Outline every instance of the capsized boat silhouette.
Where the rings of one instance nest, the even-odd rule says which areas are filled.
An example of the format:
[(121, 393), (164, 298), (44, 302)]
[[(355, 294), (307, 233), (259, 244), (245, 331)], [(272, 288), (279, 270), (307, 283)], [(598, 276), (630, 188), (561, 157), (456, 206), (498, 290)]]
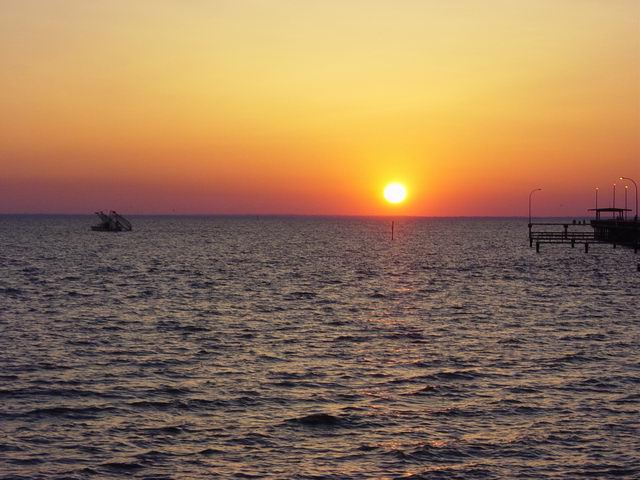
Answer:
[(132, 230), (132, 225), (128, 220), (114, 211), (110, 211), (108, 215), (101, 211), (96, 213), (99, 217), (101, 221), (98, 225), (91, 226), (91, 230), (96, 231), (107, 231), (111, 232), (130, 231)]

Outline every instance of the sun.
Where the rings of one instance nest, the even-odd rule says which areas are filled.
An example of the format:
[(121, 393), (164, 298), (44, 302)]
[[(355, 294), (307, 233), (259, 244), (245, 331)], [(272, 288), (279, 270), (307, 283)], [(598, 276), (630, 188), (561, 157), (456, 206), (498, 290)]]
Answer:
[(407, 191), (404, 185), (395, 182), (387, 185), (384, 190), (384, 196), (387, 201), (391, 203), (396, 204), (403, 202), (407, 196)]

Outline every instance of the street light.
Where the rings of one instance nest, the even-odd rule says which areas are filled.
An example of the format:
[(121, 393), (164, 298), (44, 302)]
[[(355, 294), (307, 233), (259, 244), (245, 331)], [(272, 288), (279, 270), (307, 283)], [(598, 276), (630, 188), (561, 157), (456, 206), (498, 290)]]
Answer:
[(636, 182), (632, 179), (628, 177), (622, 177), (621, 175), (620, 180), (627, 180), (633, 183), (635, 187), (635, 200), (636, 198), (635, 219), (634, 219), (637, 223), (638, 219), (638, 186)]
[(532, 190), (529, 195), (529, 229), (531, 229), (531, 206), (532, 196), (535, 192), (543, 190), (541, 188), (537, 188), (537, 189)]
[(625, 194), (624, 199), (625, 197), (624, 208), (623, 217), (626, 221), (627, 212), (626, 214), (627, 208), (628, 186), (629, 185), (625, 185)]

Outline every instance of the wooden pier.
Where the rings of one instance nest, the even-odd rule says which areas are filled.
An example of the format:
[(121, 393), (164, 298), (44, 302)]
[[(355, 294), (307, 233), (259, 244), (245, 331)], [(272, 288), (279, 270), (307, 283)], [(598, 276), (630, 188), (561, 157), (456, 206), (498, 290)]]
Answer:
[[(529, 223), (529, 240), (531, 249), (535, 244), (536, 252), (540, 252), (541, 244), (566, 244), (574, 248), (577, 244), (584, 245), (585, 254), (589, 252), (589, 246), (593, 244), (612, 244), (614, 249), (619, 245), (633, 248), (636, 254), (640, 248), (640, 223), (637, 218), (630, 220), (626, 219), (625, 215), (628, 210), (612, 208), (593, 209), (596, 213), (596, 219), (589, 222), (583, 221), (574, 221), (570, 223)], [(613, 217), (609, 219), (602, 219), (602, 213), (612, 213)], [(589, 228), (589, 231), (576, 231), (577, 228)], [(543, 226), (543, 230), (536, 229)], [(556, 227), (552, 229), (548, 227)]]
[[(530, 247), (533, 247), (535, 243), (536, 252), (540, 253), (540, 246), (543, 244), (565, 244), (570, 245), (573, 249), (577, 245), (584, 245), (585, 254), (589, 252), (589, 247), (591, 244), (606, 243), (605, 241), (598, 239), (595, 235), (594, 231), (578, 231), (570, 230), (569, 227), (590, 227), (590, 224), (556, 223), (531, 223), (529, 229), (529, 235)], [(562, 230), (554, 230), (534, 231), (533, 228), (537, 226), (552, 227), (550, 226), (562, 227)]]

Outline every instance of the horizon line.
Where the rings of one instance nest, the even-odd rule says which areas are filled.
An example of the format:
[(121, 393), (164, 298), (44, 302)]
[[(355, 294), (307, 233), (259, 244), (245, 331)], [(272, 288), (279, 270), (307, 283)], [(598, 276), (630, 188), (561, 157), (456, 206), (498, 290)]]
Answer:
[[(311, 214), (289, 213), (127, 213), (117, 212), (123, 215), (134, 217), (247, 217), (289, 217), (312, 218), (419, 218), (494, 218), (517, 219), (528, 219), (528, 215), (439, 215), (375, 214)], [(84, 213), (36, 212), (26, 213), (0, 212), (0, 216), (92, 216), (96, 213)], [(594, 216), (586, 214), (584, 215), (537, 215), (532, 218), (590, 218)]]

